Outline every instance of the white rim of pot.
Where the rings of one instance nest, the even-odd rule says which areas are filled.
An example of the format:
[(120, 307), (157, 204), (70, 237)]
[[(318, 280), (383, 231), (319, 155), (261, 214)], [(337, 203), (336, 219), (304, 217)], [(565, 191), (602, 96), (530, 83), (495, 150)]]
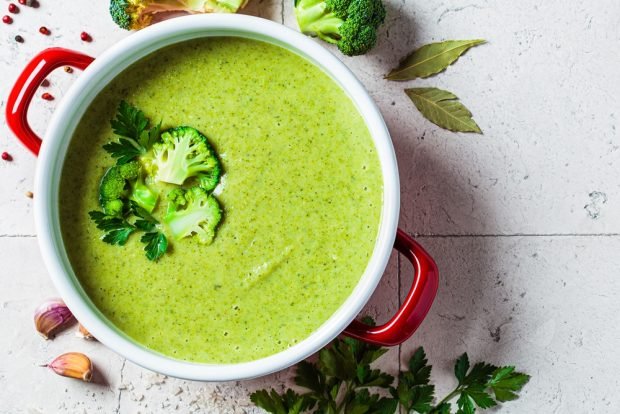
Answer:
[[(217, 381), (247, 379), (265, 375), (288, 367), (306, 358), (323, 347), (344, 330), (362, 309), (374, 291), (382, 276), (390, 256), (396, 232), (399, 212), (399, 177), (394, 149), (386, 126), (378, 108), (354, 74), (335, 56), (311, 39), (282, 25), (260, 18), (242, 15), (218, 15), (185, 16), (162, 22), (133, 34), (113, 46), (96, 59), (78, 78), (60, 103), (48, 126), (39, 157), (35, 181), (35, 218), (39, 243), (44, 261), (56, 287), (72, 312), (100, 342), (131, 361), (148, 369), (179, 378), (194, 380)], [(72, 269), (64, 248), (61, 234), (58, 210), (60, 177), (70, 138), (84, 113), (97, 94), (115, 77), (130, 65), (152, 52), (168, 45), (195, 38), (212, 36), (236, 36), (260, 40), (281, 46), (300, 55), (318, 66), (340, 85), (350, 97), (363, 117), (373, 138), (382, 168), (384, 191), (381, 221), (374, 251), (363, 275), (351, 294), (332, 316), (307, 338), (287, 349), (271, 356), (248, 362), (229, 364), (194, 363), (175, 359), (151, 350), (136, 342), (117, 329), (95, 306), (81, 287)]]

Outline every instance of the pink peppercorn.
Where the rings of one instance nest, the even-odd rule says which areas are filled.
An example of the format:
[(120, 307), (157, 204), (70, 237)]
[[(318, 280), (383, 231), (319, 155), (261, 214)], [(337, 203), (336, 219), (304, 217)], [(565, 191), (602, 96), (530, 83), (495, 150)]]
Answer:
[(50, 86), (50, 81), (46, 79), (45, 79), (41, 82), (41, 86), (43, 87), (47, 87)]
[(8, 11), (11, 13), (15, 13), (13, 14), (19, 13), (19, 9), (15, 4), (11, 3), (8, 6)]
[(88, 42), (92, 41), (92, 37), (86, 32), (81, 32), (80, 37), (82, 41)]
[(6, 15), (2, 17), (2, 22), (6, 24), (10, 24), (14, 21), (13, 20), (10, 16)]
[(43, 93), (41, 97), (42, 97), (42, 99), (50, 101), (55, 99), (54, 98), (52, 94), (51, 96), (51, 94), (46, 92), (47, 93)]
[(39, 29), (39, 32), (44, 35), (48, 35), (50, 34), (50, 30), (46, 27), (45, 26), (41, 26)]
[(4, 152), (1, 154), (1, 158), (6, 161), (12, 161), (12, 157), (8, 152)]

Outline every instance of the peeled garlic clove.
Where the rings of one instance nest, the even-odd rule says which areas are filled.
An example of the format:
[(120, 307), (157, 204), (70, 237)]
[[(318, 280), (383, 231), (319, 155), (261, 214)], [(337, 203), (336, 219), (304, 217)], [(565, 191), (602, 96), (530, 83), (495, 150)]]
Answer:
[(79, 379), (87, 382), (91, 381), (93, 373), (93, 366), (91, 361), (85, 354), (74, 352), (70, 352), (61, 355), (45, 366), (47, 366), (57, 374), (62, 376)]
[(41, 304), (35, 311), (34, 320), (36, 329), (45, 339), (52, 339), (56, 333), (68, 324), (73, 318), (72, 313), (62, 300), (58, 299), (52, 299)]
[(78, 325), (78, 333), (77, 331), (76, 335), (84, 339), (89, 340), (95, 340), (94, 336), (80, 323)]

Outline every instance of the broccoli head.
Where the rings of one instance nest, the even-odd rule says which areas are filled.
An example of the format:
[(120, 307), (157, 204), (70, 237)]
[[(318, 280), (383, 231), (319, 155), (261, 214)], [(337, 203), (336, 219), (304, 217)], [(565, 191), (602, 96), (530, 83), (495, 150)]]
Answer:
[(179, 185), (183, 185), (189, 179), (196, 178), (198, 182), (205, 190), (210, 191), (217, 185), (221, 172), (221, 167), (217, 156), (204, 135), (194, 128), (185, 126), (170, 129), (161, 134), (161, 141), (152, 145), (152, 156), (147, 162), (149, 171), (156, 181)]
[(215, 197), (202, 188), (197, 186), (187, 189), (177, 188), (169, 192), (167, 196), (168, 202), (168, 207), (165, 215), (163, 221), (167, 226), (172, 236), (177, 239), (196, 235), (201, 243), (206, 244), (210, 244), (213, 240), (215, 236), (215, 230), (222, 218), (222, 212), (219, 203)]
[(382, 0), (295, 0), (295, 13), (300, 30), (305, 34), (318, 37), (327, 42), (336, 44), (342, 53), (349, 56), (362, 55), (369, 51), (376, 43), (378, 27), (384, 22), (386, 13)]
[(120, 27), (127, 30), (138, 30), (150, 25), (155, 14), (162, 12), (185, 12), (193, 14), (197, 13), (220, 12), (226, 12), (233, 13), (245, 6), (247, 0), (111, 0), (109, 11), (114, 22)]
[(111, 167), (105, 173), (101, 180), (99, 190), (99, 202), (106, 215), (111, 216), (120, 216), (123, 212), (127, 200), (133, 200), (141, 207), (150, 212), (152, 212), (157, 202), (158, 194), (147, 186), (143, 180), (140, 164), (136, 160), (128, 163)]

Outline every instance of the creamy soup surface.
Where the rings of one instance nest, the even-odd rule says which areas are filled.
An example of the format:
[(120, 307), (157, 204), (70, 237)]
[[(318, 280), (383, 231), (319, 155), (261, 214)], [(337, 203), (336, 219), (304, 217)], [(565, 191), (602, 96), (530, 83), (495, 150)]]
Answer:
[[(325, 73), (302, 58), (280, 47), (257, 41), (230, 37), (191, 40), (156, 52), (127, 69), (105, 88), (88, 108), (73, 137), (63, 169), (59, 207), (64, 242), (72, 266), (86, 293), (105, 317), (122, 332), (145, 347), (177, 359), (199, 362), (230, 363), (253, 360), (282, 351), (309, 336), (337, 310), (354, 288), (363, 273), (374, 248), (380, 220), (383, 191), (381, 170), (376, 151), (365, 123), (349, 98)], [(115, 138), (109, 123), (122, 99), (140, 108), (155, 123), (163, 120), (163, 128), (189, 124), (204, 133), (219, 154), (225, 174), (215, 193), (223, 208), (224, 218), (211, 245), (204, 246), (195, 237), (170, 241), (171, 249), (157, 262), (149, 262), (137, 235), (132, 235), (124, 247), (108, 245), (100, 240), (102, 234), (90, 219), (87, 212), (98, 209), (98, 184), (105, 170), (115, 162), (101, 147)], [(165, 197), (159, 202), (158, 211), (165, 208)]]

